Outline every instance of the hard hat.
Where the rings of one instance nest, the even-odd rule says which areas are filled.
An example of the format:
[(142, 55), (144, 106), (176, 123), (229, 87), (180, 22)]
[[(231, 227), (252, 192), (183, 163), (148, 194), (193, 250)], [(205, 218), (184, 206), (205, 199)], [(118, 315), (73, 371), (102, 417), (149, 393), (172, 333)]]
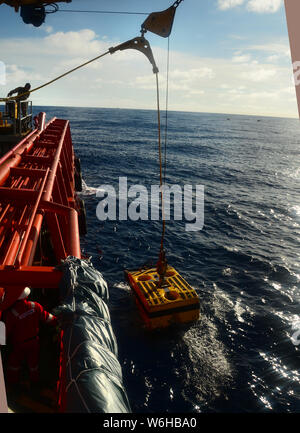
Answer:
[(25, 89), (26, 88), (30, 89), (31, 87), (30, 83), (26, 83), (25, 85)]
[(19, 300), (25, 299), (26, 298), (30, 295), (31, 291), (32, 290), (28, 287), (25, 287), (25, 288), (21, 294), (20, 295), (18, 299)]

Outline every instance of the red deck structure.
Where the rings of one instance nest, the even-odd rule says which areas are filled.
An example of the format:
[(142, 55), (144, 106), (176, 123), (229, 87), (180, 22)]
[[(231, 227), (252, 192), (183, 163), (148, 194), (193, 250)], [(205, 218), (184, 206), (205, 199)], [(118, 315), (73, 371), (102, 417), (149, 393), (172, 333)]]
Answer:
[(46, 224), (54, 253), (56, 264), (70, 255), (81, 258), (77, 204), (75, 192), (74, 165), (75, 160), (70, 132), (69, 121), (54, 118), (45, 125), (45, 115), (41, 112), (38, 128), (33, 131), (0, 160), (0, 286), (5, 289), (5, 297), (0, 307), (1, 311), (7, 308), (15, 301), (26, 285), (35, 288), (57, 288), (61, 277), (61, 272), (55, 269), (55, 266), (46, 266), (34, 264), (34, 260), (43, 224)]

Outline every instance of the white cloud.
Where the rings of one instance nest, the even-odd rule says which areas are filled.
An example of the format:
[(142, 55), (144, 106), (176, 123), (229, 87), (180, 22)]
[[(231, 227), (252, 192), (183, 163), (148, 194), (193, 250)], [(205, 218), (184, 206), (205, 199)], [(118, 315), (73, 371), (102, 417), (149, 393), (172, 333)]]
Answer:
[(239, 40), (243, 40), (247, 39), (247, 37), (242, 35), (232, 34), (228, 36), (232, 39)]
[(282, 4), (282, 0), (249, 0), (247, 5), (247, 9), (250, 11), (261, 13), (273, 13), (277, 12), (280, 8)]
[(244, 3), (244, 0), (218, 0), (218, 5), (219, 9), (224, 10), (230, 9), (230, 8), (238, 6)]
[[(236, 50), (233, 59), (202, 57), (181, 52), (171, 51), (170, 56), (171, 63), (169, 89), (169, 110), (177, 110), (249, 114), (297, 116), (297, 108), (295, 94), (291, 79), (292, 72), (290, 65), (279, 64), (269, 64), (265, 61), (255, 59), (255, 49), (251, 55)], [(141, 108), (156, 109), (156, 98), (155, 79), (150, 63), (144, 55), (134, 50), (128, 50), (109, 55), (39, 91), (31, 95), (34, 105), (60, 105), (97, 107)], [(5, 96), (13, 88), (30, 81), (33, 88), (102, 53), (119, 42), (100, 39), (92, 30), (85, 29), (77, 32), (59, 32), (33, 39), (0, 39), (0, 51), (7, 70), (7, 84), (0, 87), (1, 94)], [(166, 84), (166, 50), (152, 46), (155, 59), (160, 71), (159, 77), (161, 94), (161, 101), (164, 101)], [(258, 46), (267, 57), (275, 54), (277, 43), (283, 53), (286, 47), (280, 42)]]
[[(247, 9), (252, 12), (265, 13), (274, 13), (278, 11), (283, 4), (283, 0), (248, 0), (246, 5)], [(218, 9), (225, 10), (242, 5), (246, 1), (242, 0), (218, 0)]]
[(276, 55), (271, 55), (267, 57), (267, 61), (272, 63), (273, 62), (277, 62), (280, 58), (280, 56), (275, 54)]
[(290, 50), (289, 43), (287, 42), (276, 42), (274, 43), (269, 43), (257, 45), (252, 45), (247, 47), (248, 50), (260, 51), (268, 53), (276, 53), (276, 55), (281, 55), (279, 56), (288, 57), (290, 60)]
[(43, 30), (47, 33), (49, 34), (53, 32), (53, 28), (52, 26), (44, 25), (46, 26), (42, 26)]
[(43, 44), (50, 54), (54, 53), (55, 55), (59, 54), (63, 56), (76, 56), (80, 55), (89, 56), (95, 56), (108, 48), (107, 42), (97, 39), (97, 36), (93, 30), (88, 29), (84, 29), (79, 31), (59, 32), (51, 34), (43, 39)]
[(267, 82), (272, 78), (276, 76), (278, 70), (274, 69), (266, 68), (267, 67), (259, 68), (255, 67), (255, 69), (247, 71), (242, 74), (242, 77), (247, 80), (254, 82)]
[[(183, 96), (188, 97), (192, 95), (198, 95), (204, 93), (204, 88), (208, 80), (214, 80), (215, 74), (211, 68), (204, 66), (197, 65), (199, 67), (185, 70), (177, 68), (171, 71), (170, 72), (169, 90), (177, 92), (184, 94)], [(150, 89), (155, 90), (156, 86), (155, 82), (152, 76), (147, 75), (145, 76), (138, 76), (135, 82), (131, 84), (137, 88), (146, 89)], [(161, 74), (160, 81), (164, 86), (166, 78), (165, 74)]]
[(1, 60), (0, 63), (0, 85), (5, 85), (6, 83), (6, 69), (5, 65)]
[[(7, 78), (6, 82), (9, 86), (10, 83), (17, 85), (23, 82), (27, 82), (29, 73), (28, 72), (28, 68), (22, 68), (15, 64), (7, 64), (6, 67), (6, 76)], [(34, 80), (41, 80), (43, 79), (43, 75), (38, 71), (35, 72), (31, 71), (30, 74), (30, 78)]]
[(246, 63), (250, 61), (251, 57), (252, 56), (245, 54), (247, 55), (235, 55), (232, 59), (233, 62), (238, 63)]

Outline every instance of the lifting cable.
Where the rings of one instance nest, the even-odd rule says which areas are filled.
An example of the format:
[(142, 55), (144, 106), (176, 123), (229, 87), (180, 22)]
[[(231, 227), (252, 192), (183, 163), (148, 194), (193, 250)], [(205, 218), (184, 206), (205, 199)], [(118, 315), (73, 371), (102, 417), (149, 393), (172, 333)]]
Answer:
[(82, 13), (90, 13), (107, 14), (134, 15), (149, 15), (149, 13), (143, 12), (138, 12), (120, 11), (112, 11), (94, 10), (78, 10), (66, 9), (62, 9), (58, 8), (57, 11), (60, 12)]
[(166, 91), (165, 112), (165, 126), (164, 147), (164, 183), (166, 183), (166, 178), (167, 158), (167, 142), (168, 136), (167, 138), (168, 132), (168, 114), (169, 94), (169, 73), (170, 53), (170, 38), (168, 37), (167, 58), (167, 65), (166, 86)]
[(164, 245), (165, 227), (166, 223), (165, 221), (164, 206), (163, 181), (163, 171), (162, 160), (161, 137), (161, 130), (160, 109), (159, 86), (158, 76), (158, 72), (154, 75), (156, 75), (156, 83), (157, 103), (157, 107), (158, 129), (158, 145), (159, 161), (160, 193), (161, 202), (162, 216), (162, 231), (160, 247), (160, 257), (163, 252), (164, 250)]
[(164, 248), (164, 242), (166, 230), (166, 225), (164, 203), (164, 193), (163, 188), (166, 183), (167, 154), (168, 115), (169, 86), (169, 69), (170, 53), (170, 49), (169, 36), (168, 38), (167, 61), (166, 90), (166, 97), (165, 120), (164, 143), (164, 162), (162, 156), (161, 133), (160, 111), (159, 92), (158, 73), (156, 73), (157, 102), (158, 130), (158, 146), (159, 160), (160, 182), (160, 197), (161, 201), (162, 223), (162, 229), (160, 245), (159, 257), (157, 265), (157, 271), (159, 275), (159, 280), (158, 284), (161, 288), (165, 281), (165, 276), (167, 269), (167, 261)]
[(162, 253), (164, 249), (164, 240), (166, 228), (166, 225), (164, 209), (164, 202), (163, 187), (166, 183), (167, 156), (167, 144), (168, 136), (167, 138), (168, 130), (168, 110), (169, 88), (169, 74), (170, 48), (169, 37), (168, 37), (167, 60), (166, 90), (165, 113), (165, 118), (164, 141), (164, 152), (162, 152), (161, 137), (161, 125), (160, 114), (159, 91), (158, 74), (156, 74), (157, 100), (158, 124), (158, 140), (159, 156), (160, 178), (160, 194), (161, 198), (162, 218), (162, 233), (160, 247), (160, 253)]

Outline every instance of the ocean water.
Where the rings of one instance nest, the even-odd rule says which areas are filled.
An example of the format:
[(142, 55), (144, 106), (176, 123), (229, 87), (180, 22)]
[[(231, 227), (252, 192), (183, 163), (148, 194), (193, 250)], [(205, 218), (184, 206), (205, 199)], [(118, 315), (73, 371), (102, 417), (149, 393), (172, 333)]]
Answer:
[(36, 111), (46, 111), (48, 120), (54, 116), (70, 120), (74, 149), (81, 160), (84, 188), (81, 196), (86, 203), (88, 234), (81, 239), (82, 249), (109, 284), (111, 317), (118, 344), (125, 385), (133, 412), (155, 413), (232, 412), (300, 412), (300, 346), (297, 332), (300, 328), (300, 128), (299, 120), (274, 118), (192, 113), (169, 112), (167, 166), (166, 183), (201, 185), (205, 188), (205, 217), (203, 230), (197, 232), (186, 232), (184, 221), (171, 221), (167, 224), (166, 241), (167, 259), (197, 291), (200, 299), (200, 320), (192, 325), (151, 333), (144, 330), (131, 290), (124, 280), (123, 269), (138, 267), (149, 260), (156, 261), (159, 249), (161, 223), (156, 221), (99, 221), (96, 216), (97, 198), (95, 192), (103, 184), (118, 186), (119, 176), (127, 176), (129, 185), (159, 183), (157, 140), (157, 120), (156, 111), (82, 108), (36, 107)]

